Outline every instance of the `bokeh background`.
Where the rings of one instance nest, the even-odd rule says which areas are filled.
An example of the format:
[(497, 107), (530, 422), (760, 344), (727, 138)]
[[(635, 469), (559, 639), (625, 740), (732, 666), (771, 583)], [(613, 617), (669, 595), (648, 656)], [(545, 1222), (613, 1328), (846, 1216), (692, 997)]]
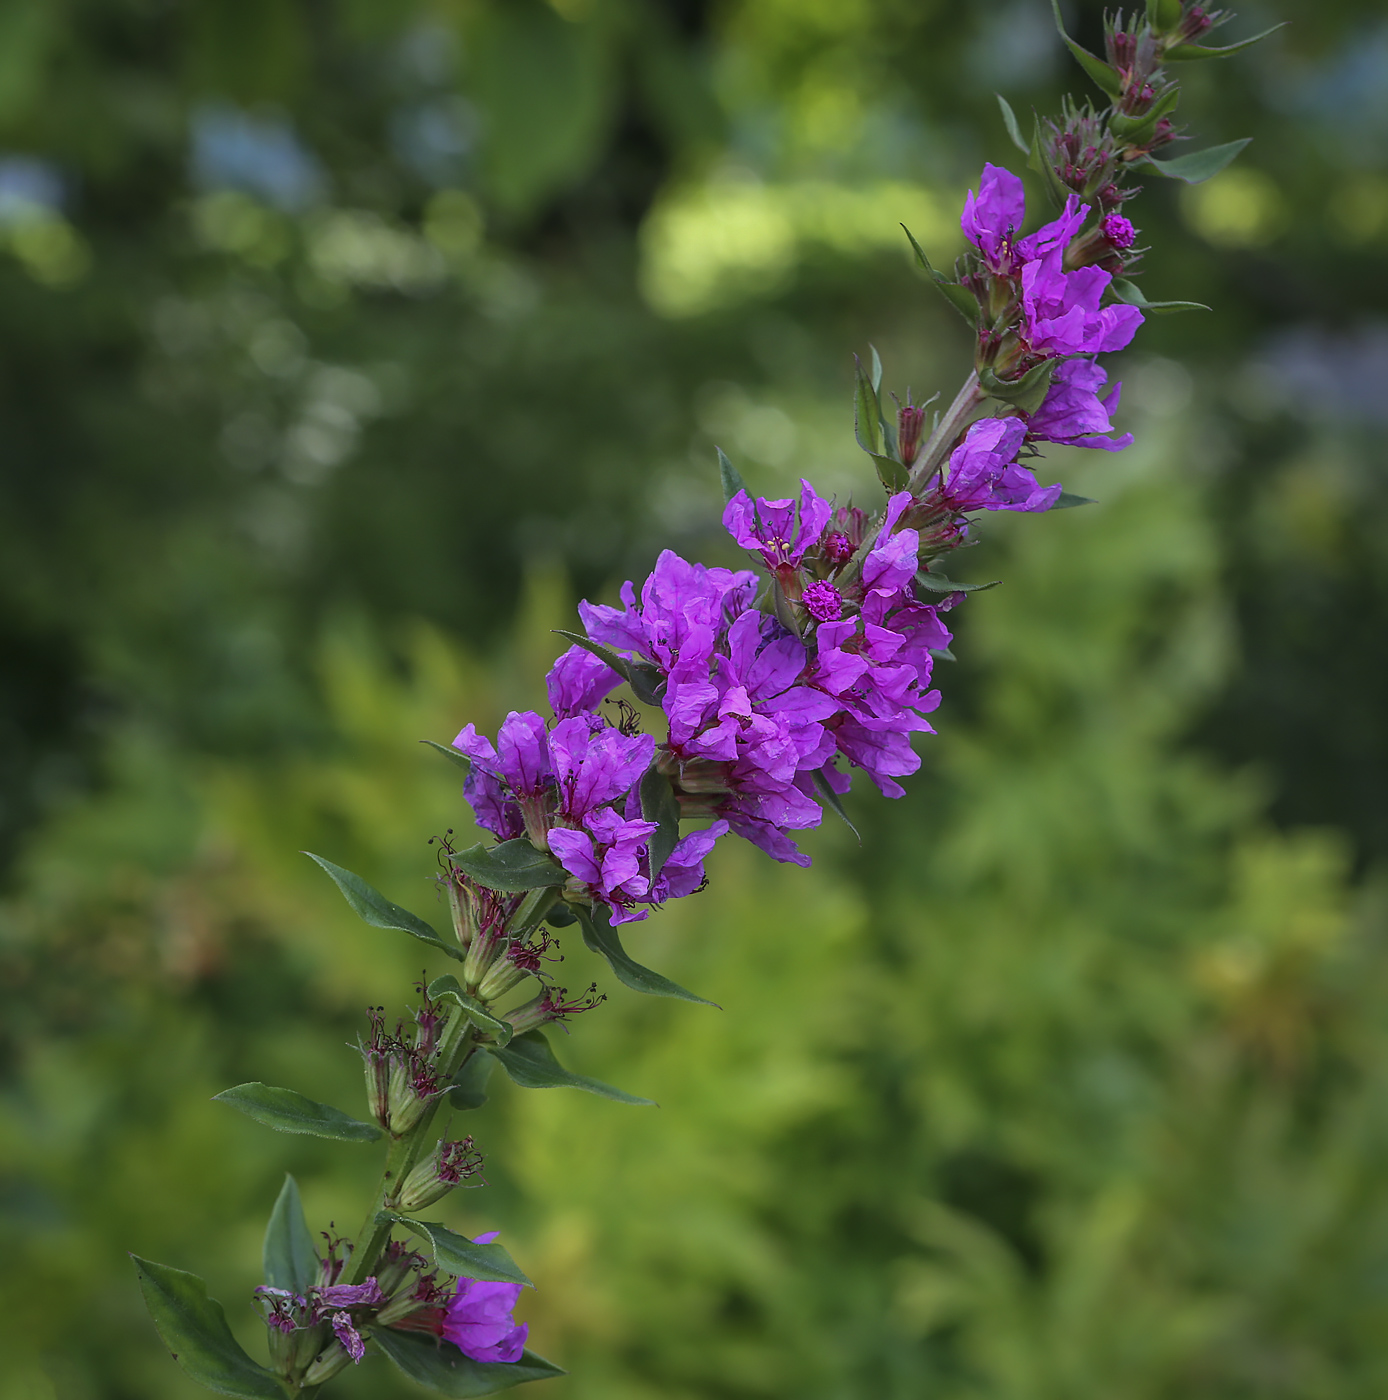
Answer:
[[(826, 491), (874, 493), (851, 427), (852, 354), (881, 349), (891, 389), (952, 393), (968, 357), (963, 327), (909, 266), (900, 221), (947, 265), (963, 192), (985, 159), (1011, 160), (992, 93), (1024, 111), (1083, 85), (1036, 0), (2, 0), (0, 56), (0, 1400), (178, 1400), (199, 1393), (167, 1358), (143, 1312), (125, 1250), (202, 1273), (252, 1351), (260, 1233), (286, 1167), (297, 1173), (315, 1227), (353, 1227), (376, 1166), (370, 1149), (274, 1135), (207, 1099), (224, 1086), (260, 1078), (360, 1111), (354, 1037), (368, 1002), (401, 1007), (421, 963), (409, 940), (361, 927), (298, 850), (317, 849), (430, 916), (431, 834), (468, 824), (451, 768), (416, 743), (531, 703), (577, 596), (608, 596), (666, 545), (723, 563), (714, 443), (766, 494), (808, 474)], [(572, 1370), (553, 1400), (1002, 1400), (1382, 1396), (1388, 1386), (1388, 800), (1388, 449), (1388, 24), (1375, 0), (1249, 1), (1225, 35), (1294, 23), (1233, 63), (1188, 66), (1182, 112), (1201, 145), (1254, 136), (1241, 162), (1205, 186), (1145, 190), (1146, 294), (1215, 308), (1150, 323), (1122, 364), (1127, 454), (1054, 453), (1052, 474), (1100, 504), (1049, 518), (991, 521), (963, 576), (1006, 583), (963, 607), (938, 728), (905, 801), (851, 797), (862, 845), (838, 824), (809, 836), (810, 872), (724, 849), (707, 892), (632, 933), (636, 955), (721, 1003), (724, 1011), (635, 997), (572, 948), (565, 979), (614, 992), (559, 1048), (571, 1066), (659, 1100), (658, 1110), (501, 1086), (474, 1119), (492, 1184), (442, 1208), (457, 1227), (496, 1228), (540, 1287), (523, 1305), (536, 1347)], [(403, 1396), (409, 1389), (378, 1359), (338, 1384), (343, 1396)], [(1098, 6), (1066, 6), (1076, 35), (1098, 47)]]

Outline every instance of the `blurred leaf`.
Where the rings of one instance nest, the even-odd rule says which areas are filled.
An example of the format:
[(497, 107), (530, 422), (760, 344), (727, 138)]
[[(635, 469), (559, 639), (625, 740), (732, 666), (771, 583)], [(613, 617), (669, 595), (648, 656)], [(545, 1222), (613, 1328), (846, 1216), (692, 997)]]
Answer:
[(889, 494), (894, 494), (906, 488), (909, 481), (909, 470), (895, 458), (878, 453), (870, 454), (880, 482)]
[(1000, 379), (991, 368), (986, 368), (979, 373), (979, 384), (989, 396), (1020, 409), (1028, 414), (1036, 412), (1048, 393), (1052, 377), (1059, 362), (1055, 359), (1048, 359), (1037, 365), (1015, 380)]
[(498, 1044), (505, 1045), (511, 1040), (512, 1029), (509, 1023), (491, 1014), (485, 1006), (467, 992), (453, 975), (445, 974), (428, 985), (428, 996), (435, 999), (447, 997), (455, 1001), (478, 1027), (495, 1036)]
[(1006, 130), (1009, 137), (1020, 152), (1025, 155), (1029, 154), (1030, 146), (1022, 135), (1015, 113), (1005, 98), (1000, 94), (994, 94), (999, 105)]
[(449, 1101), (454, 1108), (465, 1111), (479, 1108), (487, 1102), (488, 1096), (486, 1090), (496, 1060), (485, 1049), (476, 1048), (471, 1053), (458, 1073), (449, 1091)]
[(273, 1208), (264, 1239), (262, 1253), (262, 1269), (266, 1285), (304, 1295), (310, 1286), (318, 1282), (319, 1262), (304, 1214), (296, 1181), (292, 1175), (286, 1174), (285, 1181)]
[(1137, 306), (1147, 312), (1155, 314), (1168, 314), (1189, 310), (1212, 310), (1208, 306), (1199, 303), (1179, 301), (1149, 302), (1136, 284), (1130, 280), (1115, 277), (1110, 284), (1110, 288), (1116, 298), (1125, 303)]
[(553, 859), (533, 845), (528, 839), (521, 837), (488, 847), (480, 843), (448, 856), (449, 862), (478, 883), (500, 892), (517, 893), (563, 884), (568, 875)]
[(1234, 44), (1220, 47), (1209, 47), (1191, 44), (1178, 45), (1166, 50), (1164, 57), (1165, 61), (1187, 61), (1227, 57), (1255, 44), (1286, 26), (1290, 22), (1285, 21), (1267, 29), (1252, 37)]
[(249, 1082), (213, 1095), (213, 1101), (225, 1102), (260, 1123), (280, 1131), (346, 1141), (372, 1141), (381, 1137), (381, 1130), (375, 1125), (359, 1121), (330, 1106), (316, 1102), (293, 1090)]
[(274, 1374), (253, 1360), (236, 1341), (228, 1326), (222, 1304), (208, 1297), (204, 1281), (194, 1275), (132, 1255), (145, 1301), (159, 1334), (180, 1366), (194, 1381), (215, 1392), (245, 1400), (284, 1400), (285, 1392)]
[(647, 704), (659, 704), (665, 678), (657, 668), (639, 660), (629, 660), (583, 635), (562, 629), (554, 629), (557, 634), (582, 647), (606, 662), (625, 679), (638, 699)]
[(471, 760), (457, 749), (451, 746), (425, 739), (418, 741), (437, 751), (462, 770), (466, 774), (470, 773), (471, 767)]
[(457, 1400), (486, 1395), (529, 1381), (545, 1379), (566, 1374), (561, 1369), (527, 1349), (516, 1363), (480, 1363), (466, 1356), (456, 1346), (427, 1336), (378, 1327), (370, 1334), (380, 1349), (407, 1378), (441, 1395)]
[(915, 576), (917, 584), (929, 592), (940, 594), (955, 592), (969, 593), (987, 591), (998, 586), (1002, 580), (995, 580), (981, 584), (961, 583), (950, 579), (935, 570), (920, 570)]
[(862, 841), (861, 835), (848, 816), (842, 802), (840, 795), (834, 790), (821, 770), (814, 770), (812, 775), (814, 786), (821, 800), (848, 826), (861, 845)]
[(491, 1049), (487, 1053), (500, 1062), (508, 1075), (518, 1086), (531, 1089), (542, 1089), (554, 1087), (573, 1087), (618, 1102), (640, 1106), (655, 1106), (654, 1101), (627, 1093), (594, 1079), (569, 1073), (557, 1061), (546, 1037), (537, 1029), (517, 1037), (506, 1049)]
[(880, 428), (881, 412), (877, 394), (868, 375), (855, 355), (856, 383), (854, 402), (855, 416), (855, 433), (859, 446), (866, 452), (874, 456), (881, 451), (882, 443)]
[(391, 1211), (383, 1211), (377, 1214), (377, 1222), (400, 1225), (427, 1239), (432, 1247), (434, 1260), (439, 1266), (455, 1276), (482, 1280), (512, 1283), (533, 1287), (530, 1281), (514, 1262), (503, 1247), (495, 1243), (480, 1244), (456, 1233), (440, 1223), (422, 1221)]
[(721, 447), (716, 447), (721, 482), (725, 503), (731, 501), (733, 497), (746, 488), (741, 476)]
[(1142, 163), (1168, 178), (1176, 179), (1193, 184), (1208, 180), (1228, 166), (1250, 142), (1252, 138), (1244, 138), (1233, 142), (1165, 160), (1146, 157)]
[(907, 227), (903, 223), (902, 227), (911, 244), (919, 264), (930, 277), (933, 284), (961, 316), (976, 330), (980, 323), (981, 311), (977, 300), (969, 290), (951, 281), (933, 267), (923, 249)]
[(1182, 0), (1146, 0), (1146, 21), (1152, 29), (1158, 32), (1166, 32), (1174, 29), (1180, 21), (1182, 12)]
[(414, 914), (388, 900), (354, 873), (310, 852), (304, 853), (329, 874), (352, 908), (364, 922), (373, 927), (402, 931), (438, 949), (451, 958), (461, 961), (463, 956), (459, 949), (443, 941), (431, 926)]
[(642, 777), (639, 788), (639, 796), (643, 820), (656, 822), (659, 828), (648, 838), (649, 877), (653, 884), (679, 838), (679, 806), (669, 779), (652, 765)]
[(1062, 492), (1055, 502), (1049, 509), (1053, 510), (1068, 509), (1089, 504), (1097, 503), (1094, 499), (1066, 492)]
[(631, 989), (651, 995), (670, 997), (715, 1006), (716, 1004), (692, 993), (670, 980), (635, 962), (625, 952), (616, 929), (611, 925), (606, 908), (596, 903), (590, 910), (581, 905), (572, 906), (581, 926), (585, 943), (591, 950), (602, 954), (607, 960), (618, 980)]
[(1066, 31), (1058, 0), (1052, 0), (1053, 13), (1057, 29), (1063, 41), (1084, 70), (1099, 87), (1110, 96), (1117, 97), (1122, 95), (1122, 78), (1114, 68), (1072, 40)]

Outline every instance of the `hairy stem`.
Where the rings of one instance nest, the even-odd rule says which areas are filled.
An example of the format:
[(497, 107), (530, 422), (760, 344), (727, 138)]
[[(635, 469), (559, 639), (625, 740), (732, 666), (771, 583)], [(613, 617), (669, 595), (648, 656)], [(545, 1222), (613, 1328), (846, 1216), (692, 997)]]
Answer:
[(970, 415), (987, 396), (981, 388), (977, 371), (973, 371), (969, 376), (927, 441), (913, 466), (907, 488), (916, 496), (930, 479), (953, 446), (955, 440)]

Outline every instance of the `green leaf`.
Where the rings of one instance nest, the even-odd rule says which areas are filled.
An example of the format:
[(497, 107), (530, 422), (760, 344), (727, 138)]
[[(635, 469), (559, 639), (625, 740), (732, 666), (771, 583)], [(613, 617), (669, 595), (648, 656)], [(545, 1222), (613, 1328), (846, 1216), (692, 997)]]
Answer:
[(1008, 135), (1018, 149), (1024, 154), (1029, 154), (1029, 145), (1022, 136), (1016, 115), (1011, 106), (1001, 94), (995, 94)]
[(1054, 510), (1067, 509), (1097, 503), (1094, 499), (1066, 492), (1062, 492), (1055, 502), (1049, 509)]
[(450, 1104), (456, 1109), (465, 1111), (480, 1108), (488, 1101), (487, 1085), (496, 1062), (492, 1055), (482, 1048), (474, 1048), (455, 1078), (449, 1090)]
[(177, 1362), (194, 1381), (215, 1392), (245, 1400), (284, 1400), (285, 1392), (274, 1374), (248, 1356), (231, 1333), (221, 1303), (208, 1297), (205, 1283), (195, 1275), (132, 1255), (144, 1298), (159, 1334)]
[(874, 345), (870, 343), (869, 347), (871, 354), (871, 381), (874, 392), (880, 396), (883, 368), (879, 353)]
[(1184, 61), (1225, 58), (1259, 42), (1286, 25), (1289, 22), (1282, 22), (1250, 38), (1231, 45), (1219, 47), (1211, 47), (1189, 44), (1178, 45), (1166, 50), (1163, 56), (1164, 61)]
[(463, 770), (465, 774), (469, 773), (471, 768), (471, 760), (464, 754), (452, 746), (425, 739), (418, 741), (438, 752)]
[(611, 924), (605, 907), (597, 903), (590, 911), (581, 906), (573, 906), (578, 917), (586, 946), (605, 957), (620, 982), (632, 989), (651, 995), (665, 996), (710, 1005), (716, 1004), (692, 993), (672, 981), (632, 960), (622, 947), (619, 936)]
[(1163, 32), (1173, 29), (1180, 22), (1182, 9), (1181, 0), (1146, 0), (1146, 16), (1148, 24), (1154, 31)]
[(739, 473), (720, 447), (716, 447), (721, 481), (725, 502), (730, 502), (738, 492), (747, 490)]
[(930, 654), (936, 659), (952, 662), (958, 661), (956, 655), (947, 647), (943, 648), (929, 648)]
[(562, 629), (554, 629), (557, 634), (584, 648), (603, 660), (627, 681), (637, 698), (648, 704), (658, 704), (665, 679), (658, 669), (644, 662), (627, 660), (603, 645), (595, 642), (585, 636)]
[(568, 877), (565, 871), (545, 853), (536, 848), (528, 839), (521, 837), (488, 848), (480, 843), (449, 856), (449, 861), (476, 882), (494, 890), (509, 893), (517, 893), (563, 884)]
[(318, 1278), (318, 1260), (312, 1236), (306, 1222), (296, 1182), (292, 1175), (286, 1174), (285, 1182), (273, 1208), (264, 1239), (262, 1254), (264, 1280), (268, 1285), (302, 1295)]
[(1099, 87), (1111, 96), (1120, 96), (1122, 92), (1122, 80), (1118, 72), (1108, 64), (1094, 55), (1071, 39), (1065, 29), (1059, 6), (1059, 0), (1051, 0), (1056, 24), (1061, 38), (1084, 70)]
[(380, 1349), (407, 1378), (441, 1395), (457, 1400), (488, 1395), (525, 1382), (556, 1377), (567, 1373), (528, 1349), (515, 1363), (485, 1363), (474, 1361), (455, 1346), (441, 1342), (432, 1337), (379, 1327), (370, 1334)]
[(457, 947), (444, 942), (430, 925), (409, 911), (391, 902), (358, 876), (311, 852), (303, 852), (329, 874), (354, 911), (364, 922), (373, 927), (403, 931), (441, 951), (451, 958), (461, 961), (464, 956)]
[(892, 495), (906, 488), (909, 480), (909, 470), (895, 458), (878, 453), (870, 454), (880, 481), (887, 492)]
[(658, 822), (658, 828), (648, 840), (649, 878), (654, 882), (679, 838), (679, 806), (669, 778), (652, 765), (642, 777), (639, 788), (639, 797), (643, 820)]
[(1178, 179), (1191, 184), (1200, 183), (1211, 178), (1227, 167), (1250, 142), (1252, 138), (1244, 139), (1166, 160), (1157, 160), (1149, 156), (1141, 162), (1167, 178)]
[(1137, 306), (1146, 312), (1159, 315), (1189, 310), (1212, 310), (1204, 304), (1182, 301), (1149, 302), (1135, 282), (1122, 278), (1113, 278), (1109, 288), (1117, 299), (1125, 303)]
[(821, 800), (835, 812), (859, 841), (861, 846), (862, 842), (861, 835), (848, 817), (838, 793), (832, 788), (821, 770), (815, 770), (812, 775), (814, 785)]
[(492, 1015), (484, 1005), (468, 993), (453, 975), (445, 974), (430, 983), (426, 991), (431, 999), (450, 998), (460, 1006), (474, 1024), (495, 1037), (499, 1044), (504, 1045), (511, 1039), (512, 1029), (509, 1023)]
[(856, 381), (854, 402), (855, 418), (855, 436), (860, 447), (870, 454), (879, 454), (882, 446), (880, 428), (881, 411), (877, 393), (859, 361), (855, 355)]
[(381, 1130), (375, 1125), (359, 1121), (332, 1107), (316, 1102), (293, 1090), (251, 1081), (214, 1095), (212, 1100), (227, 1103), (263, 1125), (282, 1131), (343, 1141), (373, 1141), (381, 1137)]
[(1178, 106), (1181, 93), (1180, 88), (1173, 86), (1165, 93), (1142, 115), (1131, 116), (1116, 112), (1111, 113), (1108, 119), (1108, 127), (1116, 136), (1139, 147), (1150, 141), (1155, 134), (1158, 123)]
[(452, 1275), (482, 1280), (515, 1283), (533, 1287), (532, 1283), (514, 1262), (504, 1248), (494, 1243), (480, 1244), (454, 1232), (440, 1223), (422, 1221), (388, 1210), (377, 1213), (377, 1223), (400, 1225), (427, 1239), (432, 1247), (435, 1262)]
[(980, 372), (979, 380), (980, 386), (989, 396), (1016, 407), (1027, 413), (1034, 413), (1044, 400), (1050, 387), (1052, 377), (1059, 361), (1055, 359), (1047, 359), (1015, 380), (1003, 380), (989, 367)]
[(949, 303), (976, 329), (979, 324), (981, 313), (977, 300), (967, 288), (951, 281), (933, 267), (921, 246), (903, 223), (902, 227), (911, 244), (919, 264), (927, 273), (936, 287)]
[(538, 1029), (519, 1036), (505, 1050), (495, 1049), (487, 1052), (501, 1063), (509, 1077), (521, 1088), (540, 1089), (555, 1087), (574, 1087), (617, 1102), (640, 1106), (655, 1106), (654, 1101), (624, 1092), (600, 1081), (568, 1072), (557, 1061), (547, 1039)]
[(970, 593), (986, 591), (1000, 585), (1001, 579), (982, 584), (961, 583), (950, 579), (937, 572), (921, 570), (916, 575), (916, 582), (922, 588), (932, 593), (945, 594), (956, 592)]

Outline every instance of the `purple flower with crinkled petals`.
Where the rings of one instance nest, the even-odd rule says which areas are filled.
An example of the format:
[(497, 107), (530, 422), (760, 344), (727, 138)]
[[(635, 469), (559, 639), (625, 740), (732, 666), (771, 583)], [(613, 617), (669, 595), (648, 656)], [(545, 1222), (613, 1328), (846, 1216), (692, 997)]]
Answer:
[(567, 871), (584, 885), (589, 896), (608, 906), (612, 924), (644, 920), (648, 911), (632, 909), (633, 903), (644, 898), (650, 889), (648, 879), (642, 872), (642, 856), (650, 836), (658, 827), (656, 823), (639, 820), (625, 820), (609, 806), (587, 813), (584, 831), (561, 827), (550, 831), (550, 849)]
[[(473, 1360), (486, 1363), (513, 1363), (521, 1359), (528, 1334), (528, 1324), (515, 1324), (513, 1313), (523, 1285), (480, 1280), (459, 1277), (453, 1297), (448, 1300), (441, 1324), (441, 1335)], [(489, 1243), (497, 1237), (497, 1231), (476, 1236), (475, 1243)]]
[(609, 664), (583, 647), (573, 645), (559, 657), (546, 677), (546, 689), (550, 705), (557, 719), (563, 720), (581, 713), (594, 711), (602, 700), (620, 683), (621, 678)]
[(1100, 303), (1112, 280), (1111, 274), (1099, 267), (1085, 267), (1069, 273), (1063, 271), (1061, 251), (1057, 250), (1026, 264), (1022, 270), (1024, 322), (1021, 333), (1023, 342), (1032, 353), (1053, 357), (1106, 352), (1125, 349), (1145, 317), (1137, 307), (1125, 304), (1101, 307)]
[(745, 489), (736, 493), (728, 503), (723, 514), (723, 524), (740, 546), (759, 553), (773, 575), (793, 571), (800, 563), (809, 547), (816, 542), (834, 511), (831, 503), (818, 496), (809, 482), (802, 478), (798, 507), (790, 498), (772, 500), (757, 498), (754, 504)]
[[(525, 832), (538, 843), (542, 843), (548, 827), (554, 782), (545, 721), (535, 712), (510, 712), (501, 725), (496, 747), (469, 723), (455, 738), (452, 745), (471, 758), (473, 767), (463, 792), (473, 806), (479, 822), (506, 840)], [(513, 801), (522, 820), (521, 830), (514, 830), (515, 823), (507, 809), (507, 797)]]
[(1112, 432), (1111, 414), (1118, 408), (1122, 382), (1116, 382), (1102, 397), (1099, 392), (1107, 382), (1107, 371), (1092, 360), (1079, 358), (1062, 362), (1055, 370), (1047, 395), (1038, 410), (1025, 418), (1027, 441), (1045, 441), (1110, 451), (1120, 451), (1133, 443), (1133, 435), (1128, 432), (1117, 438), (1107, 435)]
[(1004, 168), (985, 163), (977, 197), (971, 189), (966, 197), (961, 223), (963, 233), (979, 250), (988, 269), (997, 276), (1012, 276), (1026, 263), (1057, 249), (1064, 249), (1082, 226), (1090, 210), (1073, 196), (1069, 197), (1062, 215), (1026, 237), (1017, 236), (1025, 217), (1025, 196), (1022, 180)]
[(557, 784), (560, 816), (571, 825), (581, 823), (591, 811), (627, 793), (638, 781), (654, 756), (655, 740), (647, 734), (625, 735), (597, 716), (585, 714), (560, 721), (547, 738)]
[(808, 585), (803, 591), (801, 600), (810, 616), (820, 622), (836, 620), (842, 616), (843, 606), (843, 599), (838, 589), (826, 580), (816, 580)]
[(359, 1364), (365, 1355), (365, 1342), (353, 1324), (349, 1314), (345, 1312), (335, 1312), (331, 1318), (331, 1326), (338, 1340), (354, 1363)]
[(370, 1277), (360, 1285), (330, 1285), (314, 1289), (317, 1299), (325, 1306), (335, 1308), (364, 1307), (381, 1307), (386, 1299), (375, 1277)]
[(718, 820), (705, 829), (688, 833), (677, 841), (650, 888), (649, 898), (652, 903), (662, 903), (668, 900), (686, 897), (700, 889), (705, 879), (703, 862), (716, 843), (729, 829), (727, 821)]
[(932, 487), (928, 499), (949, 510), (963, 512), (981, 509), (1035, 512), (1049, 509), (1060, 496), (1061, 486), (1040, 487), (1032, 473), (1015, 461), (1026, 435), (1026, 425), (1019, 417), (981, 419), (970, 427), (963, 442), (953, 451), (940, 481)]
[(865, 588), (897, 592), (904, 588), (914, 576), (918, 567), (919, 535), (915, 529), (896, 529), (897, 520), (912, 501), (911, 493), (904, 491), (891, 496), (877, 538), (864, 563), (862, 577)]

